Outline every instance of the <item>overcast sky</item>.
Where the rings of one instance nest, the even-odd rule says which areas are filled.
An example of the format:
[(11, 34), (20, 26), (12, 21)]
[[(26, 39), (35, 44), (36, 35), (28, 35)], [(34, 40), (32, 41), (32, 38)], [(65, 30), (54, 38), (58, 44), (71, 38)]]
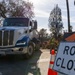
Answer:
[[(62, 13), (62, 17), (64, 29), (65, 30), (69, 29), (67, 27), (67, 15), (66, 4), (66, 0), (28, 0), (31, 1), (33, 3), (34, 7), (35, 18), (38, 22), (38, 30), (42, 28), (44, 28), (48, 30), (49, 33), (48, 22), (49, 16), (51, 11), (55, 6), (57, 3), (58, 5), (61, 9)], [(71, 24), (73, 27), (73, 32), (75, 29), (75, 11), (74, 0), (69, 0), (70, 14)]]
[[(56, 5), (57, 3), (58, 5), (61, 10), (62, 14), (62, 18), (64, 29), (64, 30), (68, 30), (68, 29), (67, 25), (68, 27), (67, 22), (67, 15), (66, 4), (66, 0), (26, 0), (24, 1), (29, 1), (33, 3), (34, 7), (35, 18), (38, 22), (38, 30), (40, 30), (42, 28), (47, 29), (48, 34), (49, 33), (48, 22), (49, 16), (51, 11)], [(73, 28), (73, 31), (75, 31), (75, 11), (74, 0), (68, 0), (69, 2), (70, 14), (70, 18), (71, 24)], [(0, 1), (1, 1), (2, 0), (0, 0)]]

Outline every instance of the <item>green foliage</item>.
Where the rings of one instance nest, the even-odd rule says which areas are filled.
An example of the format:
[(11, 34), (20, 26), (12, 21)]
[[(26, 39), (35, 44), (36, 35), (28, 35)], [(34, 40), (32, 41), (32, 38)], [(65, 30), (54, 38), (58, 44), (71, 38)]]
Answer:
[(54, 49), (58, 48), (59, 44), (62, 39), (62, 36), (60, 34), (59, 39), (56, 39), (53, 37), (47, 41), (43, 42), (42, 47), (42, 48), (47, 49)]

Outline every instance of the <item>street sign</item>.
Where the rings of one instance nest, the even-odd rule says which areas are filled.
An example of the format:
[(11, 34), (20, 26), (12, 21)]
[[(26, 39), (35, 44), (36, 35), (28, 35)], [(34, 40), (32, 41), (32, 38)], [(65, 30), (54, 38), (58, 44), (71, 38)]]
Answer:
[(63, 73), (69, 75), (75, 75), (75, 42), (61, 42), (59, 46), (57, 54), (55, 60), (54, 64), (53, 69), (61, 73)]

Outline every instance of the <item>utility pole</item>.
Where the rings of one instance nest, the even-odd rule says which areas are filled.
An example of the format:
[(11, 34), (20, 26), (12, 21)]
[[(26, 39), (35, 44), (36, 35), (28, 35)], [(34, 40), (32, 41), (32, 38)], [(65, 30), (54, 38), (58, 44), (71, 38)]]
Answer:
[(69, 13), (70, 15), (69, 10), (69, 5), (68, 0), (66, 0), (67, 11), (67, 15), (68, 23), (68, 32), (71, 32), (70, 27), (70, 17)]
[(75, 0), (74, 1), (74, 6), (75, 4)]

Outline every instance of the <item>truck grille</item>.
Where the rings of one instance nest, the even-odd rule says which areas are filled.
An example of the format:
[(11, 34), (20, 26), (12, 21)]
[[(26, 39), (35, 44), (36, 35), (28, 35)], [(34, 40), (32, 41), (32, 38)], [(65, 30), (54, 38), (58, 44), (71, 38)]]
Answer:
[(1, 32), (0, 30), (0, 46), (6, 46), (10, 45), (8, 46), (13, 45), (14, 35), (14, 30), (8, 30), (10, 31), (6, 30), (2, 30)]

